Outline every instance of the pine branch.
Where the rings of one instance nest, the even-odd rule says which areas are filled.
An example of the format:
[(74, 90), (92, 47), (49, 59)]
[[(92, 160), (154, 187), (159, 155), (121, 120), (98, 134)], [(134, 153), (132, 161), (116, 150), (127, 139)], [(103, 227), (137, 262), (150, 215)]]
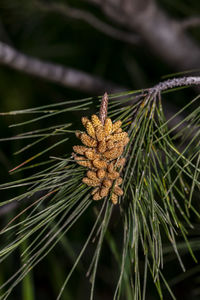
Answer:
[[(162, 273), (165, 264), (163, 248), (163, 242), (170, 244), (183, 270), (185, 269), (176, 239), (178, 234), (185, 242), (185, 246), (196, 263), (196, 259), (193, 249), (188, 241), (189, 231), (194, 226), (190, 217), (190, 211), (199, 220), (200, 216), (194, 201), (199, 196), (200, 186), (200, 155), (199, 151), (200, 129), (200, 117), (199, 96), (187, 103), (174, 117), (178, 116), (184, 112), (184, 119), (177, 122), (172, 130), (168, 128), (169, 121), (165, 119), (162, 107), (161, 92), (184, 85), (200, 85), (200, 77), (184, 77), (167, 80), (158, 84), (151, 88), (132, 92), (125, 92), (118, 95), (110, 95), (109, 102), (107, 92), (103, 96), (100, 114), (103, 123), (107, 114), (112, 119), (116, 120), (129, 135), (129, 141), (123, 155), (127, 160), (122, 172), (123, 180), (122, 186), (124, 193), (119, 200), (120, 215), (117, 221), (124, 232), (123, 236), (122, 247), (118, 248), (119, 231), (112, 230), (112, 238), (108, 240), (108, 244), (115, 253), (119, 267), (119, 277), (116, 283), (115, 298), (119, 298), (124, 290), (130, 287), (131, 299), (144, 299), (146, 287), (147, 274), (151, 274), (160, 298), (162, 299), (161, 283), (165, 284), (170, 294), (174, 297), (172, 292)], [(55, 125), (39, 130), (28, 131), (15, 137), (30, 138), (32, 133), (33, 141), (20, 151), (28, 150), (37, 143), (45, 142), (40, 152), (25, 161), (26, 164), (36, 159), (35, 164), (25, 166), (34, 172), (30, 177), (19, 179), (13, 182), (0, 185), (0, 189), (7, 189), (19, 187), (27, 187), (25, 192), (1, 203), (1, 205), (23, 201), (28, 198), (25, 209), (16, 216), (1, 230), (0, 234), (6, 238), (12, 234), (12, 241), (8, 244), (2, 245), (0, 252), (0, 263), (4, 262), (27, 239), (31, 242), (25, 251), (21, 254), (22, 260), (26, 262), (1, 286), (3, 290), (2, 299), (6, 299), (14, 288), (57, 244), (80, 218), (84, 214), (88, 221), (88, 208), (94, 203), (97, 217), (92, 229), (64, 282), (58, 297), (61, 297), (64, 288), (93, 237), (95, 229), (97, 244), (89, 270), (92, 277), (91, 300), (93, 297), (100, 256), (103, 250), (103, 243), (113, 208), (110, 197), (105, 198), (105, 202), (99, 202), (99, 206), (92, 198), (90, 192), (92, 188), (81, 183), (86, 173), (82, 166), (77, 166), (70, 156), (66, 156), (44, 160), (37, 162), (37, 158), (48, 153), (55, 147), (59, 145), (64, 145), (75, 131), (68, 128), (73, 124)], [(24, 114), (40, 115), (15, 125), (24, 129), (27, 124), (33, 124), (41, 120), (78, 110), (90, 110), (90, 106), (94, 100), (92, 98), (73, 101), (68, 101), (25, 110)], [(93, 142), (94, 133), (91, 129), (91, 122), (84, 118), (88, 125), (87, 145)], [(52, 145), (48, 146), (47, 139), (53, 136), (60, 140)], [(177, 138), (184, 146), (181, 151), (175, 144)], [(115, 135), (116, 139), (122, 138), (123, 133), (120, 129)], [(89, 154), (84, 147), (78, 149), (86, 153), (89, 159)], [(34, 198), (37, 192), (42, 192), (42, 197)], [(192, 137), (189, 142), (185, 144), (188, 134)], [(142, 291), (142, 283), (141, 278), (144, 273), (144, 286)], [(183, 122), (187, 122), (187, 126), (181, 127)], [(15, 111), (14, 115), (24, 113)], [(178, 127), (178, 134), (173, 133)], [(106, 145), (111, 143), (108, 138)], [(127, 286), (127, 282), (134, 283)], [(17, 166), (14, 171), (19, 171)], [(40, 170), (41, 165), (45, 168)], [(110, 146), (113, 149), (112, 142)], [(96, 134), (101, 126), (97, 129)]]
[(190, 77), (185, 77), (170, 79), (159, 83), (153, 87), (149, 89), (148, 90), (150, 94), (153, 93), (160, 93), (169, 89), (170, 89), (183, 86), (191, 86), (200, 85), (200, 76), (188, 76)]

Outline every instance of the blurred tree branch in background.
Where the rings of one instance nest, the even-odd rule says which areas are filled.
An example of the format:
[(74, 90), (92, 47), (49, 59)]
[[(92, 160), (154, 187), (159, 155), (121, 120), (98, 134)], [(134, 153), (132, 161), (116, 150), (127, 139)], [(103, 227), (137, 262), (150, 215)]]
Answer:
[(43, 61), (39, 59), (26, 55), (18, 51), (2, 42), (0, 42), (0, 63), (30, 75), (33, 75), (47, 80), (52, 81), (65, 86), (90, 93), (100, 93), (105, 90), (110, 91), (119, 91), (123, 89), (112, 83), (108, 81), (102, 79), (96, 76), (92, 76), (83, 71), (77, 70), (49, 62)]
[(187, 18), (181, 22), (180, 22), (182, 29), (188, 29), (194, 27), (200, 26), (200, 17), (190, 17), (192, 18)]
[[(200, 48), (190, 37), (184, 30), (184, 27), (181, 22), (170, 17), (160, 8), (154, 0), (130, 0), (118, 1), (109, 0), (105, 1), (99, 0), (86, 0), (97, 5), (105, 14), (110, 19), (116, 23), (122, 25), (131, 31), (138, 34), (138, 35), (155, 55), (159, 55), (163, 60), (179, 70), (186, 70), (200, 67)], [(197, 25), (196, 18), (194, 23)]]
[(72, 18), (86, 22), (97, 30), (114, 39), (115, 39), (128, 43), (135, 45), (136, 45), (140, 42), (140, 38), (135, 34), (120, 30), (102, 21), (90, 12), (79, 9), (73, 8), (69, 6), (60, 3), (56, 3), (45, 5), (41, 2), (36, 2), (36, 3), (38, 7), (39, 8), (45, 11), (50, 12), (54, 12), (59, 13), (67, 17)]
[[(190, 36), (184, 29), (200, 25), (199, 16), (189, 18), (182, 21), (172, 18), (161, 9), (154, 0), (129, 0), (119, 1), (108, 0), (104, 1), (100, 0), (87, 0), (82, 2), (88, 2), (95, 5), (102, 10), (103, 14), (116, 26), (111, 25), (101, 20), (88, 10), (84, 10), (71, 7), (66, 3), (47, 3), (40, 1), (34, 1), (34, 7), (45, 12), (53, 12), (61, 14), (69, 18), (84, 21), (107, 36), (138, 47), (147, 47), (156, 56), (158, 55), (164, 62), (170, 65), (176, 70), (181, 71), (188, 70), (200, 67), (200, 47)], [(65, 66), (56, 64), (32, 57), (26, 55), (6, 44), (2, 42), (0, 44), (0, 63), (28, 74), (40, 77), (53, 82), (85, 92), (95, 94), (99, 94), (105, 91), (112, 92), (117, 92), (125, 88), (92, 74)]]

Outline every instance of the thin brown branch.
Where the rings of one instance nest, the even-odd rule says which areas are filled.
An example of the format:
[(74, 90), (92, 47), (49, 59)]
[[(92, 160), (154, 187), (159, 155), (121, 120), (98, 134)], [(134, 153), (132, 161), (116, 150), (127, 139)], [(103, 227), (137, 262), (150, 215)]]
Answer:
[(73, 8), (65, 4), (58, 3), (54, 3), (46, 5), (45, 4), (38, 1), (36, 3), (39, 8), (45, 11), (56, 12), (73, 19), (81, 20), (87, 23), (93, 27), (97, 30), (112, 38), (128, 43), (135, 45), (139, 43), (140, 39), (138, 35), (117, 29), (114, 27), (100, 20), (90, 12), (75, 8)]
[(12, 47), (0, 41), (0, 64), (8, 66), (12, 68), (30, 75), (36, 76), (56, 83), (60, 85), (72, 88), (92, 94), (100, 94), (106, 90), (110, 93), (124, 90), (124, 88), (116, 85), (97, 76), (88, 74), (88, 73), (75, 69), (56, 64), (26, 55), (16, 50)]

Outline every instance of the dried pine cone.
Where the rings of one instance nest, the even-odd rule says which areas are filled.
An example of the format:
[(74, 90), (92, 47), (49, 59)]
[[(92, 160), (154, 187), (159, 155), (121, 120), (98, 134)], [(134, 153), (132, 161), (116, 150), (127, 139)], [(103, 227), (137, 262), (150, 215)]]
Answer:
[(126, 145), (129, 141), (128, 134), (122, 131), (121, 127), (122, 123), (118, 121), (113, 124), (110, 118), (106, 118), (104, 126), (97, 115), (92, 115), (91, 121), (86, 117), (82, 117), (82, 125), (86, 128), (86, 132), (77, 131), (76, 135), (82, 142), (85, 146), (73, 146), (74, 151), (73, 156), (77, 163), (89, 169), (82, 181), (89, 186), (94, 187), (91, 194), (93, 195), (93, 200), (99, 200), (107, 196), (112, 191), (111, 199), (114, 205), (118, 203), (118, 196), (123, 195), (123, 190), (118, 186), (122, 184), (122, 178), (120, 177), (120, 173), (125, 162), (125, 158), (119, 158), (122, 154)]

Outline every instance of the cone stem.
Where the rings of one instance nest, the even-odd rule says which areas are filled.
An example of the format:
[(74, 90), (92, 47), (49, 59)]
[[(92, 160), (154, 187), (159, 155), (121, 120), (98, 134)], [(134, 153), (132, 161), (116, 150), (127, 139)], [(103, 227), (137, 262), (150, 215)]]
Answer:
[(107, 115), (108, 99), (108, 95), (106, 91), (102, 98), (100, 110), (99, 117), (102, 124), (103, 125), (104, 125)]

